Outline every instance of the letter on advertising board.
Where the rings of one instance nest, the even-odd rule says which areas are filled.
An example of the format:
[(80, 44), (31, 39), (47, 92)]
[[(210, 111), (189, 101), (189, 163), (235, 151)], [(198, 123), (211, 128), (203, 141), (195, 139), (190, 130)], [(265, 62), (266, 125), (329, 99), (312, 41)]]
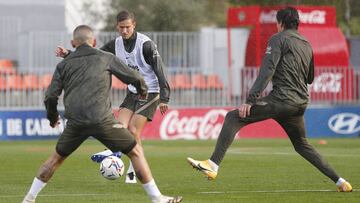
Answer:
[(22, 127), (22, 120), (20, 119), (7, 119), (7, 135), (10, 136), (22, 136), (23, 132)]

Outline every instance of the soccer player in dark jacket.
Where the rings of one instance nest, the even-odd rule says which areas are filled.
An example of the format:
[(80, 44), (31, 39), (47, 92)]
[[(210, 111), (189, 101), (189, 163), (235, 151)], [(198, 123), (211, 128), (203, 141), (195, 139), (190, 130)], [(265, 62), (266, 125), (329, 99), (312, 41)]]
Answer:
[[(189, 157), (188, 161), (193, 167), (198, 169), (204, 173), (210, 179), (216, 179), (218, 168), (224, 157), (227, 150), (233, 141), (236, 134), (241, 128), (249, 124), (271, 118), (278, 122), (286, 132), (292, 143), (296, 152), (297, 152), (325, 175), (337, 184), (337, 190), (343, 192), (348, 192), (352, 191), (352, 186), (335, 172), (312, 146), (307, 142), (304, 124), (304, 113), (307, 107), (309, 101), (308, 84), (311, 84), (314, 78), (314, 65), (313, 52), (310, 43), (302, 36), (298, 33), (299, 15), (296, 9), (291, 7), (287, 7), (278, 11), (276, 16), (278, 32), (270, 38), (260, 69), (259, 74), (249, 93), (246, 103), (241, 105), (238, 109), (228, 112), (212, 155), (209, 160), (201, 161), (195, 160)], [(274, 88), (266, 97), (260, 97), (261, 93), (266, 87), (271, 80)]]
[[(135, 30), (136, 24), (136, 20), (134, 14), (128, 11), (122, 11), (118, 13), (116, 20), (117, 20), (116, 26), (119, 36), (115, 39), (110, 41), (100, 48), (100, 49), (114, 54), (131, 68), (137, 71), (143, 76), (147, 86), (148, 86), (148, 97), (145, 99), (139, 99), (136, 94), (136, 90), (133, 85), (128, 85), (128, 89), (127, 94), (123, 102), (120, 106), (118, 120), (122, 125), (130, 130), (134, 136), (138, 144), (141, 144), (141, 134), (147, 122), (152, 120), (158, 106), (162, 115), (168, 110), (168, 104), (170, 96), (170, 88), (164, 72), (164, 65), (154, 42), (147, 36)], [(127, 170), (126, 183), (136, 183), (135, 172), (133, 169), (131, 162)], [(113, 154), (113, 152), (107, 150), (95, 154), (91, 157), (93, 161), (100, 162), (106, 156)], [(61, 47), (60, 46), (57, 50), (57, 56), (66, 56), (69, 51)], [(116, 151), (115, 155), (120, 155)]]
[(56, 127), (60, 118), (57, 110), (58, 98), (64, 90), (64, 95), (65, 117), (68, 121), (64, 130), (56, 144), (55, 152), (43, 163), (34, 179), (30, 189), (22, 203), (34, 203), (38, 194), (51, 178), (57, 169), (61, 166), (65, 159), (73, 153), (88, 137), (92, 136), (98, 140), (111, 150), (116, 151), (120, 151), (128, 156), (133, 163), (138, 174), (137, 175), (152, 203), (172, 203), (181, 201), (182, 197), (169, 197), (162, 195), (156, 185), (147, 162), (144, 155), (142, 146), (138, 144), (133, 136), (128, 129), (118, 124), (113, 115), (110, 101), (111, 79), (112, 75), (114, 75), (126, 84), (132, 84), (136, 89), (139, 96), (145, 98), (147, 94), (147, 87), (144, 80), (141, 75), (134, 71), (112, 54), (93, 48), (96, 44), (92, 29), (88, 26), (84, 25), (80, 25), (74, 30), (72, 44), (76, 50), (70, 54), (58, 64), (54, 73), (53, 78), (46, 92), (44, 104), (45, 103), (47, 114), (51, 127)]

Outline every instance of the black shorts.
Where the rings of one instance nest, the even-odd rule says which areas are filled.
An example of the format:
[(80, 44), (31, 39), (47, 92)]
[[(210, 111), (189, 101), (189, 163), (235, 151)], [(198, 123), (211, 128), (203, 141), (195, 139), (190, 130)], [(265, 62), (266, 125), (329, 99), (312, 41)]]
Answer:
[(120, 106), (120, 108), (124, 108), (128, 109), (132, 111), (136, 114), (142, 115), (147, 118), (148, 121), (152, 121), (154, 115), (159, 104), (160, 104), (160, 100), (159, 93), (149, 93), (147, 98), (146, 100), (140, 99), (139, 100), (139, 95), (132, 93), (128, 91), (128, 92), (123, 102)]
[(78, 148), (88, 137), (92, 136), (103, 144), (109, 149), (114, 152), (119, 151), (125, 154), (129, 153), (135, 146), (136, 142), (132, 134), (125, 128), (123, 128), (118, 124), (112, 122), (96, 126), (76, 126), (67, 125), (62, 133), (59, 138), (56, 147), (56, 152), (60, 155), (64, 157), (68, 156)]

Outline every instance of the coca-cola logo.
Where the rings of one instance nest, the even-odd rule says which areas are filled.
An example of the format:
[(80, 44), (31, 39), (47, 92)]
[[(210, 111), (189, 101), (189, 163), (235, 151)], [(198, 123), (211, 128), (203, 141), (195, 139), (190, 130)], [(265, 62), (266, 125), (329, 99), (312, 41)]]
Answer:
[(299, 11), (300, 22), (306, 24), (325, 24), (326, 20), (325, 22), (326, 17), (325, 19), (326, 11), (314, 10), (310, 12), (303, 12), (299, 10), (298, 13)]
[[(319, 10), (315, 10), (308, 12), (303, 12), (299, 10), (298, 9), (299, 14), (300, 22), (304, 24), (325, 24), (326, 22), (326, 12), (324, 11)], [(267, 12), (266, 11), (262, 11), (260, 14), (260, 23), (264, 24), (275, 23), (277, 22), (276, 17), (277, 12), (276, 10), (272, 10)]]
[(203, 115), (199, 116), (184, 116), (180, 117), (178, 110), (173, 110), (166, 114), (160, 126), (160, 135), (161, 139), (167, 140), (184, 139), (203, 139), (201, 140), (210, 139), (216, 139), (219, 134), (227, 111), (223, 109), (212, 109), (207, 112)]
[(239, 11), (238, 18), (240, 22), (241, 22), (245, 20), (246, 18), (246, 13), (242, 11), (240, 13)]
[(268, 12), (262, 11), (260, 14), (260, 23), (264, 24), (269, 23), (274, 23), (278, 22), (276, 21), (276, 17), (277, 11), (276, 10), (272, 10)]
[(343, 78), (343, 74), (341, 73), (332, 73), (326, 72), (321, 74), (316, 77), (315, 78), (311, 87), (310, 90), (317, 93), (339, 93), (341, 90), (341, 79)]

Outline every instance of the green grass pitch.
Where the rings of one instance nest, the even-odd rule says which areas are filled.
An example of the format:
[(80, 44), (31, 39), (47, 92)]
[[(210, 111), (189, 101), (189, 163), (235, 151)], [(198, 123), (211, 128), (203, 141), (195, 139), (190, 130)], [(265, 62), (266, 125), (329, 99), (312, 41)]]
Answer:
[[(221, 166), (217, 179), (213, 181), (209, 181), (199, 172), (192, 169), (186, 161), (186, 157), (190, 156), (197, 159), (207, 159), (211, 154), (216, 141), (144, 141), (145, 152), (154, 176), (159, 187), (163, 194), (170, 195), (180, 195), (184, 197), (183, 202), (200, 203), (247, 202), (245, 203), (258, 202), (274, 203), (285, 202), (313, 203), (318, 202), (360, 202), (360, 139), (327, 139), (327, 144), (321, 145), (314, 139), (309, 140), (335, 169), (341, 176), (350, 181), (354, 189), (353, 193), (335, 193), (335, 184), (298, 155), (294, 151), (288, 139), (239, 139), (234, 142), (228, 152)], [(67, 159), (48, 184), (38, 196), (37, 203), (108, 202), (150, 202), (140, 184), (132, 185), (124, 184), (124, 177), (114, 181), (110, 181), (101, 177), (99, 173), (99, 165), (91, 162), (89, 157), (93, 153), (103, 150), (103, 146), (95, 140), (88, 140), (71, 156)], [(0, 203), (19, 203), (27, 191), (41, 163), (53, 152), (55, 145), (54, 141), (28, 141), (0, 142)], [(128, 158), (123, 158), (126, 166), (128, 165)]]

